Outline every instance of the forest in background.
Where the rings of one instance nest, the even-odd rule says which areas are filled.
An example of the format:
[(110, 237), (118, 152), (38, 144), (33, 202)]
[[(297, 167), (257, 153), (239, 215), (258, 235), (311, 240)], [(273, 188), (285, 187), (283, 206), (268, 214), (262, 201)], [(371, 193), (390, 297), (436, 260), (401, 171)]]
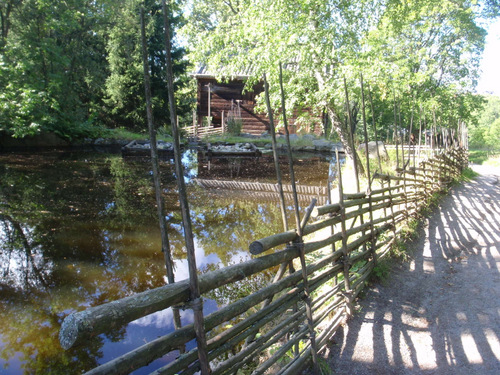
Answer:
[[(368, 117), (373, 119), (385, 138), (396, 120), (405, 129), (420, 122), (455, 128), (461, 120), (467, 123), (478, 145), (496, 144), (498, 130), (479, 119), (484, 105), (498, 109), (486, 112), (497, 125), (499, 100), (474, 94), (486, 32), (484, 28), (488, 21), (500, 15), (499, 0), (424, 0), (361, 0), (354, 2), (338, 0), (174, 0), (169, 2), (177, 107), (182, 123), (190, 124), (195, 98), (195, 87), (189, 73), (201, 64), (207, 65), (221, 80), (250, 67), (249, 86), (266, 74), (270, 83), (273, 108), (280, 108), (278, 73), (280, 63), (284, 64), (284, 79), (287, 107), (298, 111), (309, 108), (327, 112), (331, 124), (326, 133), (343, 141), (349, 126), (354, 130), (361, 117), (361, 73), (373, 100), (373, 111), (368, 107)], [(156, 127), (169, 129), (164, 62), (165, 58), (161, 1), (118, 0), (0, 0), (0, 132), (17, 138), (50, 131), (68, 139), (103, 136), (108, 129), (121, 128), (139, 132), (146, 131), (146, 121), (138, 10), (141, 5), (146, 8), (149, 59)], [(344, 78), (349, 88), (350, 102), (345, 101)]]
[[(161, 19), (161, 2), (155, 1), (79, 0), (1, 0), (0, 5), (1, 27), (0, 50), (0, 131), (18, 138), (43, 132), (53, 132), (65, 138), (98, 137), (109, 128), (123, 128), (134, 131), (147, 131), (139, 25), (139, 5), (145, 5), (148, 15), (148, 44), (155, 115), (161, 125), (168, 116), (164, 70), (163, 23)], [(174, 67), (179, 113), (191, 112), (193, 96), (189, 90), (188, 63), (185, 58), (185, 50), (177, 44), (173, 44)], [(171, 16), (173, 31), (181, 27), (184, 21), (175, 2)]]

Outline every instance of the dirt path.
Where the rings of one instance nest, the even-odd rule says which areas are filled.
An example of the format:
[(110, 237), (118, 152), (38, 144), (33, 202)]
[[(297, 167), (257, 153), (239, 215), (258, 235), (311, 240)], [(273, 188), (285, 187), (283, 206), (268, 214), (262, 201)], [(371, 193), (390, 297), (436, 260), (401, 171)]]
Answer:
[(500, 374), (500, 169), (477, 167), (477, 171), (482, 174), (477, 179), (453, 188), (422, 228), (418, 239), (411, 244), (412, 254), (411, 262), (395, 265), (387, 281), (374, 285), (360, 302), (360, 309), (346, 327), (340, 330), (336, 335), (327, 360), (334, 374), (467, 374)]

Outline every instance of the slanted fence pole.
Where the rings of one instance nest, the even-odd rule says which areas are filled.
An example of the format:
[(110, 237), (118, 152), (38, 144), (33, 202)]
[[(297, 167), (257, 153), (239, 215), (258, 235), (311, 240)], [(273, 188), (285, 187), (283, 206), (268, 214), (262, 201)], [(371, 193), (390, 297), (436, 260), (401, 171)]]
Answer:
[(211, 374), (207, 350), (206, 334), (204, 328), (203, 305), (200, 295), (196, 262), (193, 234), (184, 178), (184, 173), (181, 160), (180, 142), (179, 133), (176, 122), (176, 111), (174, 95), (173, 74), (171, 54), (170, 25), (167, 6), (165, 0), (162, 1), (164, 25), (166, 58), (167, 82), (171, 127), (172, 125), (172, 135), (174, 139), (174, 146), (175, 166), (184, 231), (185, 244), (187, 253), (189, 273), (190, 298), (194, 315), (194, 326), (198, 350), (198, 355), (202, 375), (207, 375)]
[(271, 139), (272, 141), (273, 156), (276, 174), (277, 182), (279, 190), (280, 207), (281, 211), (283, 227), (285, 232), (288, 231), (288, 224), (286, 212), (286, 206), (283, 188), (281, 170), (279, 164), (279, 156), (277, 151), (276, 134), (275, 130), (273, 114), (270, 102), (269, 93), (269, 83), (268, 85), (266, 74), (263, 75), (265, 93), (265, 97), (266, 105), (268, 113), (270, 128)]
[(401, 160), (402, 168), (404, 169), (406, 168), (405, 157), (405, 150), (404, 152), (405, 144), (405, 137), (406, 129), (403, 125), (401, 115), (401, 101), (399, 101), (398, 104), (398, 129), (400, 129), (402, 134), (401, 143)]
[(398, 132), (397, 117), (396, 100), (395, 89), (393, 89), (393, 93), (394, 109), (394, 130), (395, 138), (396, 154), (396, 158), (397, 164), (396, 168), (399, 168), (399, 159), (398, 140)]
[[(332, 196), (331, 189), (332, 188), (330, 178), (329, 179), (327, 184), (328, 204), (333, 204), (332, 200)], [(330, 236), (333, 236), (335, 227), (333, 223), (330, 227)], [(331, 250), (334, 254), (336, 250), (335, 242), (332, 242), (331, 246)], [(336, 274), (334, 277), (334, 285), (335, 287), (338, 283), (338, 278)], [(332, 212), (327, 215), (331, 218), (333, 217), (333, 216)], [(335, 262), (331, 263), (334, 267), (335, 263)]]
[[(147, 118), (151, 148), (151, 158), (157, 208), (160, 230), (162, 246), (162, 251), (164, 258), (168, 283), (171, 284), (175, 283), (175, 279), (168, 235), (167, 230), (167, 225), (164, 212), (164, 201), (162, 196), (162, 192), (157, 148), (156, 133), (154, 126), (151, 95), (151, 89), (149, 71), (145, 31), (144, 9), (141, 7), (140, 13), (142, 52), (146, 105)], [(173, 307), (174, 328), (178, 330), (181, 326), (181, 320), (179, 310)], [(185, 351), (185, 346), (179, 348), (181, 353)]]
[[(412, 151), (412, 134), (413, 130), (414, 112), (414, 104), (413, 102), (411, 107), (410, 122), (410, 126), (408, 140), (408, 161), (407, 163), (409, 167), (411, 159)], [(414, 146), (413, 149), (413, 167), (415, 167), (415, 156), (414, 158), (415, 153)]]
[(142, 58), (143, 62), (144, 80), (146, 103), (146, 110), (148, 127), (151, 146), (151, 158), (156, 201), (161, 235), (162, 247), (162, 251), (164, 255), (167, 272), (168, 282), (173, 284), (174, 280), (174, 276), (170, 251), (169, 241), (166, 229), (166, 222), (164, 212), (164, 205), (163, 198), (161, 194), (161, 186), (157, 147), (156, 136), (156, 132), (154, 128), (154, 122), (152, 108), (150, 79), (145, 32), (144, 17), (144, 9), (141, 7), (140, 13), (141, 21)]
[(367, 82), (368, 95), (370, 103), (372, 122), (375, 138), (376, 144), (377, 146), (376, 151), (378, 163), (378, 168), (379, 166), (380, 173), (382, 173), (381, 159), (378, 144), (378, 137), (376, 124), (375, 117), (374, 107), (370, 88), (369, 84)]
[(338, 179), (338, 189), (340, 210), (341, 222), (342, 244), (342, 249), (343, 257), (342, 257), (344, 277), (344, 286), (345, 310), (347, 319), (353, 315), (352, 307), (352, 292), (350, 288), (350, 281), (349, 277), (350, 265), (348, 250), (347, 238), (346, 221), (346, 215), (343, 196), (343, 190), (342, 175), (341, 168), (338, 156), (338, 150), (336, 150), (337, 175)]
[(435, 110), (433, 110), (433, 119), (432, 136), (431, 140), (432, 150), (432, 156), (436, 155), (435, 154), (434, 149), (435, 148), (437, 139), (435, 139), (437, 133), (436, 126), (436, 119)]
[[(359, 171), (357, 159), (357, 155), (356, 150), (354, 146), (354, 130), (351, 125), (349, 125), (348, 129), (349, 131), (349, 135), (351, 142), (353, 146), (353, 162), (355, 178), (356, 186), (356, 192), (358, 193), (360, 192)], [(349, 124), (352, 122), (350, 111), (350, 107), (349, 100), (346, 78), (344, 76), (344, 86), (345, 96), (347, 105), (347, 116)], [(351, 222), (351, 228), (353, 228), (356, 223), (357, 217)], [(364, 224), (364, 219), (361, 214), (360, 219), (361, 224)], [(365, 244), (363, 244), (363, 248), (367, 248)], [(362, 205), (358, 206), (361, 210)], [(364, 237), (364, 230), (362, 234)]]
[[(383, 173), (382, 169), (380, 152), (379, 150), (378, 139), (377, 128), (375, 119), (375, 115), (373, 101), (370, 87), (367, 83), (369, 101), (370, 101), (371, 114), (372, 118), (372, 123), (374, 131), (375, 138), (376, 144), (376, 149), (378, 164), (379, 169), (380, 173)], [(385, 185), (383, 178), (382, 180), (381, 178), (380, 182), (382, 189), (384, 189)], [(388, 209), (384, 208), (384, 216), (387, 216), (387, 210)]]
[[(286, 212), (286, 206), (283, 188), (281, 170), (279, 164), (279, 157), (277, 152), (276, 135), (273, 114), (270, 102), (269, 93), (269, 84), (268, 84), (265, 72), (263, 75), (266, 107), (267, 107), (270, 126), (270, 132), (272, 141), (273, 155), (279, 195), (280, 207), (284, 232), (288, 232), (288, 222)], [(295, 271), (292, 260), (281, 264), (274, 278), (273, 283), (279, 281), (284, 275), (288, 266), (290, 274), (294, 273)], [(251, 335), (246, 341), (244, 347), (246, 347), (255, 339), (255, 335)], [(262, 308), (264, 308), (270, 304), (273, 298), (269, 298), (262, 303)], [(297, 305), (295, 304), (293, 308), (295, 313), (297, 310)], [(298, 344), (296, 347), (298, 353)]]
[(419, 129), (418, 148), (418, 154), (417, 158), (420, 164), (421, 158), (420, 160), (421, 154), (421, 147), (422, 139), (421, 141), (422, 135), (422, 108), (420, 105), (419, 116)]
[[(364, 91), (363, 76), (364, 75), (360, 74), (361, 91), (362, 103), (362, 113), (363, 121), (364, 135), (366, 158), (366, 175), (368, 183), (366, 194), (369, 199), (369, 206), (370, 228), (372, 238), (371, 245), (371, 249), (374, 262), (376, 262), (375, 245), (376, 239), (374, 235), (373, 217), (372, 200), (371, 185), (370, 166), (368, 142), (368, 137), (366, 116), (365, 101)], [(377, 148), (378, 150), (378, 143)]]
[(226, 130), (225, 132), (225, 119), (224, 110), (222, 111), (221, 120), (222, 134), (225, 134)]
[(208, 90), (208, 123), (208, 127), (210, 127), (212, 123), (211, 118), (211, 84), (210, 82), (207, 86)]
[(286, 114), (285, 95), (283, 86), (282, 65), (280, 61), (279, 79), (280, 83), (283, 122), (285, 129), (286, 138), (291, 182), (293, 192), (294, 206), (297, 230), (299, 239), (295, 245), (298, 247), (303, 277), (307, 321), (309, 332), (313, 365), (315, 369), (318, 369), (317, 351), (313, 318), (312, 311), (311, 300), (307, 276), (304, 247), (302, 238), (303, 234), (300, 217), (298, 201), (293, 164), (293, 159), (290, 142), (288, 126)]

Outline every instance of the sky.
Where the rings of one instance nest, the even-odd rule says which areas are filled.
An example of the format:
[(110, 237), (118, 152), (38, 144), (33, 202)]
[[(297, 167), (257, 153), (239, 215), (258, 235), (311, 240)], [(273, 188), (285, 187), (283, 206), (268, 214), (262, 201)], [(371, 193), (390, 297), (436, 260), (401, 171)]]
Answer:
[(488, 34), (486, 38), (486, 42), (481, 65), (482, 74), (477, 87), (477, 93), (484, 94), (488, 93), (500, 96), (500, 19), (498, 19), (487, 28)]

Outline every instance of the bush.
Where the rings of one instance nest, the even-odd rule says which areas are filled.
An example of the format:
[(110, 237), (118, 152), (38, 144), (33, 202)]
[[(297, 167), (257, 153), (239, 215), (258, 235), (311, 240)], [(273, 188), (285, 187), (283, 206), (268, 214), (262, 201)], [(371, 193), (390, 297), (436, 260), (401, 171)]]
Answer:
[(229, 118), (226, 124), (227, 126), (227, 132), (232, 135), (238, 135), (241, 133), (242, 125), (242, 120), (237, 118)]

